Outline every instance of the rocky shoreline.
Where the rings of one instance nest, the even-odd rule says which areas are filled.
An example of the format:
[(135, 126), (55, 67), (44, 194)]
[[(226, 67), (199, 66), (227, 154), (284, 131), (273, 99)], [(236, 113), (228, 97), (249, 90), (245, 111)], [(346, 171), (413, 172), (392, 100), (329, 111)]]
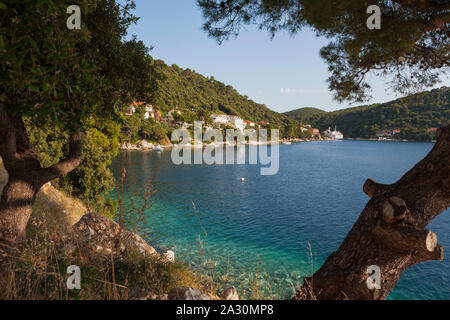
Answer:
[[(138, 234), (122, 229), (119, 224), (111, 219), (96, 213), (87, 213), (72, 227), (73, 236), (68, 238), (58, 246), (60, 254), (64, 256), (68, 256), (72, 255), (74, 251), (81, 249), (85, 257), (95, 254), (107, 256), (111, 255), (118, 256), (132, 252), (138, 253), (144, 257), (152, 257), (158, 259), (164, 263), (175, 263), (175, 253), (170, 250), (159, 252), (142, 238)], [(208, 294), (192, 287), (177, 287), (169, 290), (166, 294), (159, 296), (138, 288), (132, 288), (130, 294), (130, 299), (135, 300), (235, 300), (239, 300), (239, 296), (235, 287), (231, 287), (225, 290), (218, 296)]]
[[(168, 150), (182, 146), (175, 144), (156, 144), (156, 145), (145, 140), (141, 140), (133, 144), (128, 142), (124, 142), (119, 145), (119, 150), (124, 151), (153, 151), (160, 146), (162, 150)], [(212, 146), (217, 147), (221, 146), (252, 145), (264, 145), (279, 144), (297, 142), (325, 141), (328, 139), (312, 139), (312, 140), (293, 138), (295, 139), (281, 139), (277, 141), (260, 142), (256, 142), (241, 144), (232, 144), (227, 142), (217, 143), (206, 143), (192, 144), (191, 148)], [(184, 144), (182, 147), (185, 148)]]

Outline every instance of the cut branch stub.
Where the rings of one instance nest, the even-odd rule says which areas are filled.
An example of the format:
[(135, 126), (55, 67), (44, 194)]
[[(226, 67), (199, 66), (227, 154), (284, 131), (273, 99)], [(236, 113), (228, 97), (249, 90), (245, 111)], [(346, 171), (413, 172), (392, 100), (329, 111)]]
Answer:
[(390, 224), (395, 222), (399, 223), (404, 221), (409, 211), (406, 205), (405, 201), (398, 197), (390, 197), (386, 202), (385, 200), (382, 211), (383, 213), (383, 218), (385, 222)]
[[(383, 241), (391, 248), (397, 251), (404, 252), (419, 252), (419, 256), (430, 257), (430, 261), (434, 255), (430, 255), (430, 253), (434, 253), (440, 246), (437, 242), (437, 236), (432, 230), (422, 230), (410, 227), (405, 227), (391, 226), (387, 227), (381, 226), (375, 226), (372, 232)], [(436, 254), (438, 260), (441, 254)]]
[(363, 187), (363, 191), (371, 198), (385, 190), (388, 186), (389, 185), (380, 184), (374, 181), (373, 179), (369, 178), (368, 178), (364, 184)]
[(437, 245), (437, 236), (433, 231), (429, 231), (427, 235), (426, 234), (425, 243), (426, 248), (429, 252), (433, 252), (435, 249)]

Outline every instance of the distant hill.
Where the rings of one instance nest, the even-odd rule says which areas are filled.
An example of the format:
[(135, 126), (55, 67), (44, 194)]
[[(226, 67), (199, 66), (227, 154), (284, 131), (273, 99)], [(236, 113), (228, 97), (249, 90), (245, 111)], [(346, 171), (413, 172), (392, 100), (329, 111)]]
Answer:
[(287, 112), (283, 114), (295, 120), (297, 120), (303, 122), (308, 122), (308, 123), (314, 120), (317, 120), (322, 116), (326, 114), (326, 111), (317, 108), (311, 107), (305, 107), (297, 109)]
[(450, 88), (446, 87), (441, 88), (415, 94), (385, 103), (361, 106), (344, 109), (331, 112), (315, 113), (308, 110), (302, 113), (301, 109), (291, 111), (285, 115), (294, 115), (292, 119), (298, 119), (300, 113), (304, 123), (308, 123), (322, 130), (332, 127), (337, 126), (338, 130), (342, 131), (346, 138), (370, 138), (375, 137), (377, 131), (386, 130), (400, 129), (401, 133), (395, 136), (402, 139), (427, 140), (434, 138), (432, 133), (427, 132), (427, 128), (439, 127), (450, 124)]
[(277, 125), (283, 126), (293, 121), (286, 116), (270, 109), (264, 105), (255, 102), (251, 100), (246, 96), (239, 93), (231, 86), (216, 80), (212, 77), (206, 77), (190, 69), (182, 69), (176, 65), (168, 66), (163, 60), (154, 60), (157, 72), (163, 75), (163, 80), (158, 81), (159, 92), (159, 96), (156, 102), (163, 112), (163, 113), (175, 108), (184, 108), (203, 109), (212, 113), (216, 112), (239, 116), (246, 120), (257, 122), (262, 121), (266, 121), (276, 126)]

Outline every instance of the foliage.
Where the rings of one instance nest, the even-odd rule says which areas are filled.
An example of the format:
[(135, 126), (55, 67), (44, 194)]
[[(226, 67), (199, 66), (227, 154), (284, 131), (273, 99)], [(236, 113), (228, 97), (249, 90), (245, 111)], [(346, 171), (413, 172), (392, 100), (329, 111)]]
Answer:
[[(58, 181), (54, 181), (54, 185), (74, 196), (83, 200), (97, 211), (110, 216), (115, 209), (114, 203), (103, 203), (103, 194), (114, 188), (114, 178), (108, 167), (113, 157), (117, 156), (120, 125), (112, 120), (96, 119), (91, 118), (88, 122), (89, 127), (83, 138), (82, 160), (80, 166)], [(28, 131), (31, 142), (35, 145), (40, 157), (42, 166), (47, 167), (56, 163), (65, 155), (68, 137), (60, 128), (45, 125), (40, 127), (33, 126), (29, 126)]]
[(180, 115), (173, 114), (177, 120), (184, 122), (192, 122), (194, 116), (195, 120), (205, 118), (209, 121), (209, 115), (212, 113), (224, 113), (232, 115), (238, 115), (244, 119), (256, 122), (265, 121), (281, 126), (292, 121), (286, 117), (271, 110), (265, 106), (257, 103), (240, 94), (232, 87), (216, 80), (212, 77), (208, 78), (190, 69), (182, 69), (176, 65), (168, 66), (161, 60), (155, 60), (153, 64), (157, 72), (161, 74), (162, 79), (158, 79), (158, 94), (157, 103), (161, 108), (164, 113), (176, 108), (183, 110), (193, 109), (196, 112), (196, 116), (188, 112), (184, 112)]
[(304, 121), (323, 130), (336, 125), (340, 131), (342, 131), (345, 137), (352, 138), (371, 138), (375, 137), (377, 131), (386, 130), (401, 129), (400, 133), (395, 135), (395, 138), (401, 139), (422, 140), (430, 140), (436, 137), (434, 134), (426, 131), (430, 128), (437, 128), (445, 126), (450, 123), (450, 88), (446, 87), (416, 94), (381, 104), (367, 105), (340, 110), (332, 112), (325, 112), (318, 118), (314, 115), (306, 113), (304, 115), (301, 108), (295, 111), (291, 111), (291, 114), (302, 117)]
[[(47, 167), (59, 162), (68, 152), (68, 135), (80, 128), (84, 133), (81, 166), (55, 183), (63, 189), (91, 204), (99, 210), (105, 210), (110, 213), (115, 206), (111, 203), (103, 205), (102, 195), (114, 186), (114, 178), (108, 168), (112, 158), (117, 154), (120, 129), (118, 111), (135, 99), (149, 100), (154, 99), (157, 75), (151, 64), (148, 48), (134, 37), (128, 41), (124, 40), (129, 26), (138, 19), (129, 12), (135, 7), (133, 0), (117, 2), (113, 0), (39, 1), (2, 1), (0, 8), (0, 107), (5, 108), (9, 115), (22, 118), (26, 124), (29, 137), (39, 154), (41, 165)], [(81, 30), (69, 30), (66, 26), (68, 5), (80, 5), (82, 16)]]
[[(321, 56), (328, 64), (331, 75), (328, 80), (330, 89), (334, 91), (336, 100), (362, 101), (370, 98), (368, 93), (370, 86), (366, 80), (369, 73), (391, 77), (393, 89), (404, 94), (433, 85), (439, 81), (438, 72), (445, 68), (449, 68), (450, 39), (448, 26), (450, 22), (450, 3), (445, 0), (303, 0), (294, 1), (288, 0), (277, 1), (255, 0), (197, 0), (205, 18), (204, 30), (220, 43), (232, 36), (237, 36), (244, 25), (255, 24), (261, 29), (265, 29), (273, 36), (278, 32), (285, 30), (292, 34), (299, 32), (303, 26), (311, 26), (317, 35), (327, 37), (331, 42), (321, 50)], [(368, 17), (367, 10), (370, 5), (377, 5), (381, 10), (381, 29), (369, 30), (366, 24)]]
[(287, 116), (291, 118), (301, 122), (308, 123), (312, 121), (313, 119), (317, 119), (324, 115), (326, 112), (323, 110), (317, 108), (309, 107), (302, 107), (304, 108), (297, 109), (287, 112), (283, 113)]
[(167, 125), (161, 123), (156, 121), (152, 118), (146, 119), (144, 117), (144, 106), (138, 106), (135, 113), (131, 115), (122, 116), (122, 122), (120, 138), (121, 142), (126, 142), (135, 143), (140, 140), (145, 139), (154, 142), (159, 142), (164, 140), (167, 135), (168, 131)]

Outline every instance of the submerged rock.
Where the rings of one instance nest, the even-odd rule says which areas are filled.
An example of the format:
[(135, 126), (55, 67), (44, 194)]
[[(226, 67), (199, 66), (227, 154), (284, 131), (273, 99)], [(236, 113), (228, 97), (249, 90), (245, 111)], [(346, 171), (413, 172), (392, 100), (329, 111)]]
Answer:
[(174, 288), (169, 292), (168, 297), (169, 300), (211, 300), (211, 297), (208, 295), (203, 293), (197, 289), (190, 287), (186, 288)]
[(175, 262), (175, 254), (172, 250), (168, 250), (164, 252), (163, 251), (162, 258), (166, 261), (171, 263)]
[(221, 294), (220, 298), (221, 298), (224, 300), (239, 300), (239, 296), (238, 295), (237, 290), (234, 286), (227, 289)]
[(96, 213), (87, 213), (73, 227), (78, 239), (82, 246), (97, 252), (109, 254), (114, 253), (115, 255), (131, 251), (136, 251), (145, 256), (157, 255), (156, 250), (145, 242), (139, 235), (120, 228), (119, 224), (108, 218)]

